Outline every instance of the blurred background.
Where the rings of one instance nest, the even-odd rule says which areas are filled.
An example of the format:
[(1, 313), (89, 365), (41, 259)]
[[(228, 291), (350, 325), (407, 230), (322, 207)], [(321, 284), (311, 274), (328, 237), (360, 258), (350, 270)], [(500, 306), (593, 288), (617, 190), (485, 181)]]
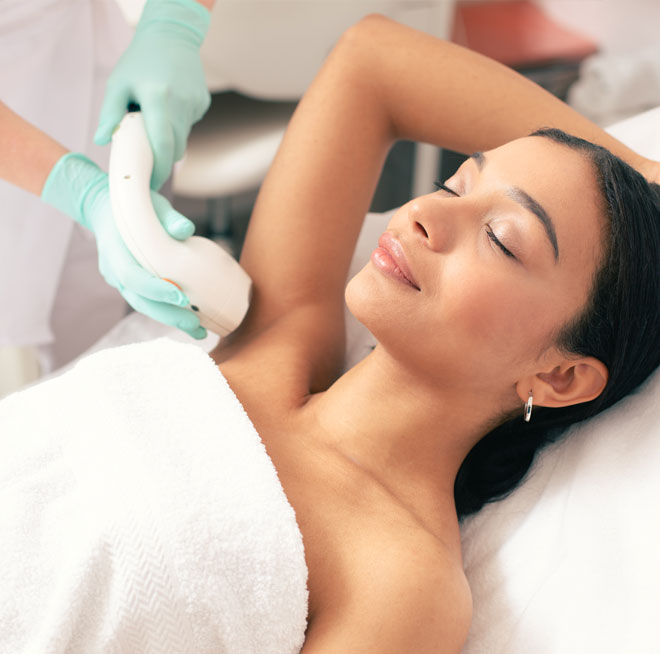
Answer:
[[(173, 201), (176, 207), (196, 222), (200, 233), (217, 239), (238, 256), (254, 199), (297, 102), (341, 33), (365, 14), (375, 11), (441, 38), (450, 39), (509, 65), (567, 102), (602, 127), (660, 104), (660, 2), (656, 0), (263, 0), (218, 0), (213, 11), (211, 27), (202, 51), (206, 74), (214, 98), (210, 112), (193, 130), (185, 159), (175, 169), (172, 181)], [(464, 158), (454, 153), (408, 141), (395, 144), (386, 163), (370, 210), (385, 211), (431, 190), (433, 181), (450, 176)], [(137, 22), (143, 2), (139, 0), (118, 0), (129, 24)]]
[[(296, 105), (342, 32), (366, 14), (376, 12), (440, 38), (448, 39), (487, 55), (521, 72), (603, 127), (660, 104), (660, 0), (217, 0), (201, 54), (213, 104), (203, 119), (193, 128), (185, 155), (162, 190), (178, 209), (196, 223), (198, 234), (212, 238), (239, 257), (253, 203)], [(87, 233), (72, 239), (59, 279), (42, 263), (44, 278), (76, 292), (58, 295), (44, 320), (49, 337), (22, 334), (16, 343), (0, 346), (0, 397), (63, 366), (88, 349), (131, 311), (122, 298), (99, 278), (95, 245)], [(464, 158), (459, 154), (423, 144), (401, 141), (394, 145), (387, 159), (370, 210), (381, 213), (433, 190), (433, 181), (449, 177)], [(141, 15), (144, 0), (108, 0), (110, 10), (92, 30), (80, 28), (77, 64), (104, 68), (105, 76), (97, 75), (97, 102), (103, 83)], [(74, 123), (83, 119), (70, 112), (71, 99), (57, 84), (74, 85), (83, 74), (61, 72), (61, 61), (55, 61), (30, 77), (33, 91), (42, 96), (47, 120)], [(100, 27), (112, 25), (125, 43), (104, 41)], [(83, 142), (64, 141), (72, 149), (82, 151)], [(11, 66), (0, 75), (4, 85), (11, 76)], [(94, 133), (92, 123), (78, 131)], [(6, 38), (22, 39), (18, 33), (9, 33)], [(98, 113), (91, 107), (85, 120)], [(49, 220), (69, 221), (57, 215)], [(91, 156), (103, 154), (92, 147)], [(17, 65), (15, 77), (25, 68)], [(19, 78), (17, 89), (26, 86)], [(75, 257), (73, 245), (81, 252)]]

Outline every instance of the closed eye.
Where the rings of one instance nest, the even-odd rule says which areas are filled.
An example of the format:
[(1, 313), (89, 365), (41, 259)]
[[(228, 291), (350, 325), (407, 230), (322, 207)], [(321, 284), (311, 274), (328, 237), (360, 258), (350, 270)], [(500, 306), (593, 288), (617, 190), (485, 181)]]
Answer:
[[(488, 237), (506, 256), (511, 258), (517, 260), (516, 256), (509, 250), (503, 244), (492, 231), (488, 225), (486, 231)], [(461, 197), (460, 195), (448, 187), (440, 181), (435, 181), (434, 186), (438, 189), (446, 192), (456, 197)]]
[(509, 250), (508, 250), (491, 230), (489, 227), (486, 230), (488, 238), (499, 247), (506, 256), (511, 258), (516, 259), (515, 255)]
[(454, 191), (439, 181), (435, 181), (434, 184), (435, 188), (449, 193), (457, 197), (460, 197), (459, 194)]

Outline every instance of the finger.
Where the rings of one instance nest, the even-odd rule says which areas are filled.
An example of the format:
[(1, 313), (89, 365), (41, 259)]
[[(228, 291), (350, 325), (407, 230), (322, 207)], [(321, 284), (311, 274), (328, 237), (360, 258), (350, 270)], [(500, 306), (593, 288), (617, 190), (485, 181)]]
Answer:
[(148, 316), (157, 321), (170, 326), (178, 328), (187, 333), (195, 338), (203, 337), (200, 330), (204, 330), (200, 325), (198, 317), (191, 311), (165, 304), (159, 303), (143, 297), (127, 289), (122, 291), (122, 295), (132, 308)]
[(200, 111), (194, 118), (193, 122), (199, 121), (205, 114), (208, 110), (211, 104), (212, 100), (210, 91), (205, 87), (202, 92), (202, 98), (198, 106)]
[(163, 99), (154, 95), (141, 100), (140, 104), (147, 134), (154, 157), (154, 163), (150, 185), (153, 190), (158, 190), (169, 176), (173, 165), (175, 144), (173, 130), (167, 117)]
[(190, 127), (181, 123), (173, 126), (174, 144), (174, 149), (173, 160), (178, 161), (182, 159), (184, 155), (190, 130)]
[(103, 258), (103, 267), (112, 270), (114, 277), (120, 288), (124, 288), (139, 295), (157, 302), (181, 306), (188, 306), (189, 300), (181, 290), (173, 284), (157, 277), (140, 265), (121, 241), (116, 247), (108, 248)]
[(105, 145), (110, 142), (114, 129), (120, 122), (126, 112), (130, 99), (130, 92), (128, 87), (109, 84), (104, 99), (100, 114), (99, 123), (93, 140), (98, 145)]
[(189, 331), (187, 331), (188, 334), (194, 338), (198, 340), (205, 339), (207, 335), (207, 331), (204, 327), (200, 327), (195, 330)]
[(189, 300), (181, 290), (171, 282), (159, 278), (144, 269), (136, 262), (132, 265), (124, 269), (119, 280), (123, 287), (147, 299), (163, 304), (175, 305), (180, 307), (188, 306)]
[(108, 265), (107, 261), (105, 257), (99, 256), (98, 263), (99, 271), (107, 284), (121, 292), (123, 289), (123, 285), (119, 281), (113, 271)]
[(110, 220), (101, 224), (102, 229), (96, 232), (96, 237), (99, 254), (99, 268), (106, 278), (110, 271), (114, 280), (122, 288), (126, 288), (140, 295), (158, 302), (163, 302), (180, 306), (188, 306), (190, 302), (183, 292), (174, 284), (159, 278), (147, 269), (143, 268), (126, 246), (120, 235)]
[(195, 224), (182, 214), (175, 210), (164, 196), (152, 191), (151, 194), (152, 204), (157, 215), (162, 225), (170, 235), (178, 240), (185, 240), (191, 236), (195, 230)]

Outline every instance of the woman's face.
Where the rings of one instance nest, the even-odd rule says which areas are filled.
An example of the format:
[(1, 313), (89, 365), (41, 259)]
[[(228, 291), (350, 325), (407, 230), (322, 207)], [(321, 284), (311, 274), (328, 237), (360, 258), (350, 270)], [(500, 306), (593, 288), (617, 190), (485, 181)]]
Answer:
[(417, 375), (423, 375), (435, 384), (449, 383), (455, 389), (464, 386), (474, 391), (510, 388), (521, 376), (547, 370), (557, 331), (584, 309), (602, 250), (601, 202), (590, 162), (574, 151), (543, 137), (526, 137), (468, 159), (445, 184), (451, 190), (439, 190), (406, 203), (396, 212), (369, 263), (350, 282), (345, 293), (349, 308), (374, 334), (385, 349)]

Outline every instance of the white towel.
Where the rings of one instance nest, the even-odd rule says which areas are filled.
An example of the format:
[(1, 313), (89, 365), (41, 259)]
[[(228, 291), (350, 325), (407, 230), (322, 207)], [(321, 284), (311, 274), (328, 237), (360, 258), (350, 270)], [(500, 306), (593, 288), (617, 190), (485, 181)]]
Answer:
[(660, 47), (654, 45), (624, 53), (603, 53), (594, 55), (586, 59), (580, 67), (580, 77), (570, 89), (568, 95), (568, 103), (582, 114), (600, 125), (609, 125), (617, 121), (660, 105)]
[(244, 410), (212, 360), (198, 347), (163, 339), (97, 352), (62, 376), (13, 395), (0, 403), (0, 651), (15, 654), (171, 653), (176, 654), (295, 654), (302, 648), (307, 614), (307, 575), (302, 538), (294, 514), (264, 446)]

